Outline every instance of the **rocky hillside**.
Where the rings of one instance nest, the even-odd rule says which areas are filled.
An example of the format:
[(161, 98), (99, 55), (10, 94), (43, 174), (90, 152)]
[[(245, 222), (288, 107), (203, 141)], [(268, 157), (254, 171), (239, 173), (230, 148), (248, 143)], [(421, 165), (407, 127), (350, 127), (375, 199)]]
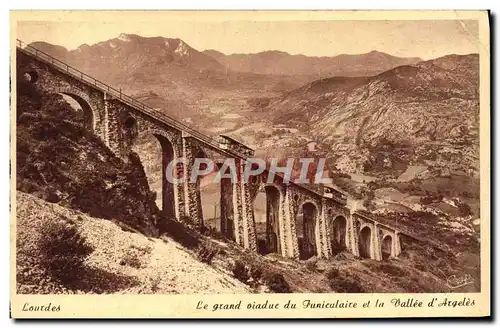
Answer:
[(302, 55), (291, 55), (285, 52), (277, 51), (268, 51), (252, 54), (236, 54), (226, 55), (220, 52), (213, 50), (206, 50), (204, 53), (214, 58), (224, 65), (229, 69), (240, 72), (248, 72), (261, 74), (282, 75), (301, 75), (312, 76), (316, 78), (320, 77), (343, 76), (369, 76), (377, 74), (398, 66), (405, 65), (414, 64), (422, 60), (419, 58), (406, 58), (396, 57), (382, 52), (374, 51), (365, 54), (353, 55), (344, 54), (330, 57), (310, 57)]
[(409, 165), (423, 164), (437, 170), (458, 171), (473, 175), (478, 171), (479, 73), (479, 63), (477, 54), (462, 56), (452, 55), (412, 65), (401, 66), (372, 77), (352, 78), (332, 78), (315, 81), (289, 93), (269, 104), (265, 111), (273, 113), (276, 123), (288, 122), (294, 127), (308, 131), (309, 135), (331, 148), (330, 152), (338, 168), (345, 172), (357, 172), (384, 173), (396, 177), (403, 173)]
[(18, 77), (17, 94), (16, 157), (16, 272), (17, 292), (22, 294), (137, 293), (246, 293), (251, 289), (230, 275), (219, 272), (196, 257), (196, 250), (201, 243), (201, 237), (171, 218), (164, 218), (155, 203), (156, 194), (151, 192), (141, 163), (134, 152), (125, 161), (117, 157), (94, 135), (83, 126), (85, 116), (56, 94), (40, 94), (28, 83)]
[(390, 223), (397, 224), (416, 234), (437, 240), (443, 247), (459, 255), (463, 265), (471, 265), (477, 278), (479, 270), (480, 206), (479, 189), (479, 67), (478, 54), (460, 56), (452, 55), (412, 65), (401, 66), (372, 77), (338, 77), (315, 81), (275, 99), (256, 111), (269, 115), (277, 127), (272, 135), (263, 138), (269, 144), (261, 143), (271, 153), (285, 149), (287, 153), (308, 154), (304, 157), (327, 157), (334, 185), (348, 194), (348, 202), (352, 208), (365, 209)]
[[(150, 238), (134, 230), (124, 229), (112, 222), (89, 216), (80, 212), (47, 202), (20, 191), (17, 196), (17, 292), (23, 294), (80, 294), (85, 293), (172, 294), (185, 294), (250, 293), (250, 288), (230, 275), (220, 272), (206, 263), (202, 263), (190, 252), (170, 237)], [(48, 257), (47, 250), (41, 247), (49, 248), (63, 245), (79, 249), (65, 241), (54, 238), (56, 233), (79, 237), (80, 248), (87, 247), (87, 256), (82, 256), (81, 262), (67, 269), (65, 276), (61, 276), (50, 264), (56, 256)], [(60, 249), (60, 256), (66, 255)]]
[(32, 84), (24, 83), (22, 79), (18, 79), (17, 106), (17, 150), (16, 154), (17, 176), (17, 189), (54, 203), (58, 203), (94, 216), (109, 220), (120, 220), (147, 235), (158, 235), (159, 212), (155, 202), (155, 195), (150, 191), (143, 168), (136, 154), (131, 154), (127, 161), (118, 158), (105, 146), (103, 142), (83, 125), (83, 114), (76, 111), (59, 95), (37, 93), (33, 88)]

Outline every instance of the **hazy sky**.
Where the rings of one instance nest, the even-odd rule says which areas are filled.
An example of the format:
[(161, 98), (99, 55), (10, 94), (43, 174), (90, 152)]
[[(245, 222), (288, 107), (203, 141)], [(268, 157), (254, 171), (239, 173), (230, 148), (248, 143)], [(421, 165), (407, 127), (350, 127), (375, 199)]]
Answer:
[(399, 56), (418, 57), (429, 59), (453, 53), (458, 54), (479, 53), (477, 20), (406, 20), (402, 21), (372, 20), (308, 21), (234, 20), (232, 14), (228, 12), (226, 16), (216, 19), (203, 20), (159, 15), (122, 17), (115, 19), (58, 20), (46, 21), (22, 21), (17, 23), (17, 37), (25, 42), (44, 41), (73, 49), (85, 43), (90, 45), (102, 41), (118, 37), (120, 33), (137, 34), (143, 36), (160, 36), (181, 39), (197, 50), (214, 49), (227, 54), (236, 53), (252, 53), (268, 50), (279, 50), (294, 54), (302, 54), (310, 56), (332, 56), (344, 53), (351, 54), (365, 53), (376, 50)]

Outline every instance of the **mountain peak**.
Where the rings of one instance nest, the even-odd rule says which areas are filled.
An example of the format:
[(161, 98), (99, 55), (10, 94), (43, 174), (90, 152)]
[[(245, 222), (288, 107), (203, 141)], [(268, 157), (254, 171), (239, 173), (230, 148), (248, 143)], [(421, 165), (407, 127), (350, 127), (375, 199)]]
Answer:
[(175, 39), (178, 40), (178, 45), (174, 52), (177, 54), (179, 54), (181, 57), (189, 55), (189, 49), (190, 47), (184, 42), (180, 39)]
[(132, 41), (132, 37), (136, 35), (124, 34), (126, 33), (121, 33), (118, 37), (118, 39), (125, 42), (129, 42)]
[[(373, 50), (365, 54), (364, 55), (364, 56), (378, 58), (378, 57), (383, 58), (398, 58), (394, 56), (385, 52), (380, 51), (376, 50)], [(363, 56), (363, 55), (364, 54), (360, 55)]]
[(286, 52), (277, 50), (266, 50), (268, 51), (264, 51), (257, 53), (259, 54), (266, 55), (283, 56), (289, 56), (290, 54)]
[(377, 50), (373, 50), (368, 53), (369, 54), (377, 55), (378, 54), (387, 55), (387, 53), (381, 52)]

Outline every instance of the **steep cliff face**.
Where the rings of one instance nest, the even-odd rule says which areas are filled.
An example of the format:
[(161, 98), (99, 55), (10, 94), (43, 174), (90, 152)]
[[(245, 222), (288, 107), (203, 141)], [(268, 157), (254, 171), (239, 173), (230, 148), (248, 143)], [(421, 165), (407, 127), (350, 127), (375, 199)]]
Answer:
[(119, 220), (149, 235), (157, 235), (156, 221), (159, 213), (154, 201), (155, 196), (150, 191), (144, 172), (137, 155), (132, 154), (126, 162), (118, 158), (94, 135), (83, 126), (83, 115), (73, 108), (59, 95), (38, 94), (30, 85), (19, 81), (17, 97), (17, 189), (37, 196), (48, 201), (76, 209), (93, 216), (111, 220)]
[(453, 55), (409, 66), (401, 66), (373, 77), (353, 78), (333, 78), (316, 81), (289, 93), (269, 105), (278, 121), (291, 121), (299, 125), (306, 124), (309, 134), (331, 146), (331, 151), (339, 168), (347, 172), (370, 171), (400, 174), (410, 165), (422, 164), (443, 169), (478, 172), (479, 74), (478, 55), (457, 56)]

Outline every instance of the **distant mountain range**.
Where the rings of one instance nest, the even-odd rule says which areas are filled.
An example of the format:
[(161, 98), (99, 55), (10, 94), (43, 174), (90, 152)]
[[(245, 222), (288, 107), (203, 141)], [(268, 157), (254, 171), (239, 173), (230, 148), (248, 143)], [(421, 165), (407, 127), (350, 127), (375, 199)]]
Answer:
[(254, 54), (238, 54), (226, 55), (220, 52), (213, 50), (207, 50), (203, 52), (226, 66), (229, 69), (240, 72), (248, 72), (260, 74), (287, 75), (310, 75), (318, 78), (336, 76), (367, 76), (374, 75), (398, 66), (414, 64), (423, 60), (416, 57), (406, 58), (396, 57), (382, 52), (374, 51), (364, 54), (359, 54), (351, 55), (345, 54), (328, 57), (310, 57), (302, 55), (291, 55), (285, 52), (277, 51), (267, 51)]
[(224, 99), (232, 99), (233, 104), (251, 97), (274, 97), (290, 91), (319, 78), (339, 75), (354, 76), (371, 75), (405, 63), (412, 63), (420, 59), (414, 58), (400, 58), (377, 52), (361, 55), (344, 55), (332, 57), (310, 57), (299, 55), (290, 55), (282, 52), (274, 51), (245, 55), (226, 55), (213, 51), (200, 52), (178, 38), (151, 37), (143, 37), (133, 34), (120, 34), (118, 37), (91, 45), (84, 44), (73, 50), (44, 42), (33, 42), (31, 45), (67, 63), (104, 82), (123, 89), (127, 93), (144, 101), (155, 108), (165, 108), (169, 115), (181, 118), (206, 115), (199, 107), (210, 108), (218, 105)]
[(242, 82), (247, 82), (248, 77), (258, 79), (257, 75), (298, 76), (308, 76), (297, 79), (301, 82), (332, 76), (371, 76), (398, 66), (420, 62), (421, 58), (402, 58), (375, 51), (366, 54), (354, 55), (341, 55), (329, 57), (309, 57), (302, 55), (293, 55), (278, 51), (269, 51), (252, 54), (239, 54), (227, 55), (214, 50), (199, 51), (191, 47), (182, 40), (162, 37), (143, 37), (132, 34), (122, 34), (115, 38), (92, 45), (83, 44), (76, 49), (69, 51), (63, 47), (43, 42), (35, 42), (31, 45), (60, 59), (66, 61), (91, 74), (122, 82), (132, 77), (141, 81), (168, 80), (174, 82), (178, 80), (185, 81), (188, 85), (193, 84), (191, 80), (206, 82), (209, 87)]

